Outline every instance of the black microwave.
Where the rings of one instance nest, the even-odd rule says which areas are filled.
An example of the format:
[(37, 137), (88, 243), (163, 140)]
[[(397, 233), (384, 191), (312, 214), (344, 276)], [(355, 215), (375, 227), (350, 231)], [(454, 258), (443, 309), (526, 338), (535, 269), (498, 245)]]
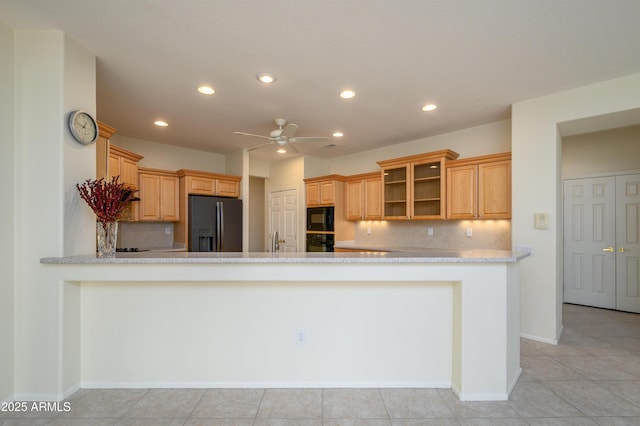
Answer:
[(334, 231), (334, 207), (314, 207), (310, 208), (307, 208), (307, 231), (327, 231), (331, 232)]

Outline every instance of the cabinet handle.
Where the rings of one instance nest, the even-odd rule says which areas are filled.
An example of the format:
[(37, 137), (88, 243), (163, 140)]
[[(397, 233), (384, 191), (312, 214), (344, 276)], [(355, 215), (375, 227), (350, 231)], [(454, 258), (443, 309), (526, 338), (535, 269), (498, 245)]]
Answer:
[(619, 247), (618, 250), (619, 253), (623, 253), (625, 252), (625, 248), (623, 247)]
[(614, 248), (612, 247), (606, 247), (608, 248), (603, 248), (602, 251), (605, 252), (613, 252), (614, 250)]

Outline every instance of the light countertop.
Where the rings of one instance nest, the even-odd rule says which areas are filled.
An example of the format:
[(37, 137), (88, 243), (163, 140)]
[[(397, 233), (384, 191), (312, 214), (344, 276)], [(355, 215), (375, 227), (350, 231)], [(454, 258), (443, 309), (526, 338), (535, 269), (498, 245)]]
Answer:
[(259, 252), (239, 253), (193, 252), (158, 252), (118, 253), (112, 258), (97, 258), (95, 254), (63, 257), (47, 257), (40, 260), (44, 264), (240, 264), (244, 263), (273, 264), (296, 263), (300, 264), (309, 263), (513, 263), (527, 257), (530, 253), (507, 250), (455, 250), (406, 248), (392, 251), (372, 253), (362, 252), (308, 253), (279, 253), (275, 254)]

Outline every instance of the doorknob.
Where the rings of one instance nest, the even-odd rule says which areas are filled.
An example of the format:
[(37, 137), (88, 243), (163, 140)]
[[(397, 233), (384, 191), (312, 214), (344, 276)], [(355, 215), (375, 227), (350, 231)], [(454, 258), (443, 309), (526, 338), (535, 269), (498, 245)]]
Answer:
[(625, 252), (625, 248), (623, 247), (619, 247), (618, 250), (619, 253), (623, 253)]
[(605, 252), (614, 252), (614, 248), (612, 247), (606, 247), (608, 248), (603, 248), (602, 251)]
[(283, 240), (278, 240), (278, 243), (285, 243), (285, 242), (284, 238)]

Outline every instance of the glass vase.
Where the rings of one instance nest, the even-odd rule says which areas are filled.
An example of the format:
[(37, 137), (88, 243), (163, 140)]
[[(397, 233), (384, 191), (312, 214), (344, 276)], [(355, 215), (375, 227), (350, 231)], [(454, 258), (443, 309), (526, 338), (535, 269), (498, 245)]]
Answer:
[(115, 257), (116, 251), (118, 222), (96, 222), (97, 238), (97, 257)]

